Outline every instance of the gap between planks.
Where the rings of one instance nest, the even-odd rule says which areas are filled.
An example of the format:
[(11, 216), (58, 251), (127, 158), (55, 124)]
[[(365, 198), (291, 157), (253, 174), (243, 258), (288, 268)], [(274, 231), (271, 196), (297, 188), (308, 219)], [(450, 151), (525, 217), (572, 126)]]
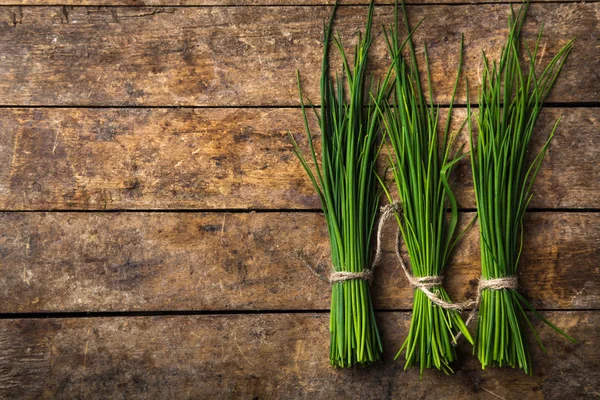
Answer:
[[(28, 313), (14, 313), (0, 314), (0, 320), (36, 319), (65, 318), (69, 319), (80, 318), (103, 318), (126, 317), (144, 317), (167, 316), (207, 316), (230, 315), (276, 315), (280, 314), (284, 315), (303, 314), (326, 314), (331, 311), (328, 309), (299, 309), (297, 310), (177, 310), (155, 311), (129, 311), (85, 312), (56, 312), (40, 313), (36, 312)], [(551, 308), (537, 308), (536, 311), (545, 312), (557, 312), (561, 313), (576, 312), (600, 312), (600, 309), (594, 308), (577, 309), (567, 308), (563, 309)], [(412, 312), (412, 308), (403, 308), (399, 309), (374, 309), (375, 312), (380, 314), (389, 313), (408, 313)], [(465, 313), (472, 311), (469, 309), (465, 309)]]
[[(237, 214), (260, 213), (322, 213), (321, 208), (310, 208), (304, 209), (300, 208), (294, 209), (295, 208), (251, 209), (189, 209), (164, 208), (160, 209), (26, 209), (22, 210), (18, 209), (0, 209), (0, 213), (210, 213), (215, 214), (224, 213)], [(600, 208), (532, 208), (525, 211), (530, 213), (600, 213)], [(458, 212), (467, 213), (476, 212), (476, 208), (458, 208)], [(450, 212), (450, 209), (445, 210)]]
[[(301, 106), (296, 104), (288, 105), (210, 105), (203, 106), (199, 105), (99, 105), (22, 105), (0, 104), (0, 109), (96, 109), (185, 109), (196, 109), (200, 110), (205, 109), (282, 109), (296, 109), (300, 110)], [(544, 108), (600, 108), (600, 102), (549, 102), (544, 104)], [(466, 104), (454, 104), (453, 109), (467, 109)], [(441, 103), (434, 105), (442, 109), (448, 109), (451, 105)], [(479, 104), (472, 104), (470, 109), (479, 109)], [(314, 108), (320, 109), (320, 105), (315, 103)], [(431, 104), (427, 103), (428, 107)], [(0, 5), (0, 8), (4, 7)]]

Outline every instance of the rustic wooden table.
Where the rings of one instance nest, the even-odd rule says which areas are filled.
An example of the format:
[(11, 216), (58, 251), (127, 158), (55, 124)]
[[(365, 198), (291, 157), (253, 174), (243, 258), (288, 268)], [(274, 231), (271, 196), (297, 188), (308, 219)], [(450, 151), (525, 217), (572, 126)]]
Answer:
[[(571, 399), (600, 397), (600, 310), (599, 283), (600, 205), (600, 94), (600, 3), (553, 1), (532, 4), (524, 34), (529, 41), (545, 21), (544, 61), (572, 36), (578, 40), (538, 125), (536, 140), (539, 147), (557, 117), (564, 117), (542, 169), (527, 218), (525, 252), (520, 275), (523, 293), (549, 318), (580, 341), (573, 345), (537, 322), (547, 355), (533, 345), (534, 377), (509, 369), (482, 370), (464, 343), (453, 377), (428, 370), (420, 382), (417, 370), (403, 371), (403, 364), (391, 360), (406, 334), (412, 295), (392, 256), (393, 226), (387, 227), (386, 255), (372, 287), (386, 353), (383, 364), (360, 370), (334, 370), (327, 365), (329, 286), (313, 277), (301, 260), (317, 261), (328, 249), (326, 231), (317, 198), (291, 152), (286, 132), (303, 133), (294, 73), (300, 67), (307, 96), (317, 100), (322, 24), (332, 10), (323, 0), (0, 0), (0, 381), (0, 398), (325, 398)], [(461, 32), (466, 34), (466, 74), (476, 92), (482, 47), (495, 58), (506, 35), (509, 5), (504, 2), (467, 3), (454, 0), (424, 0), (408, 7), (411, 20), (427, 19), (415, 36), (429, 45), (437, 102), (448, 104)], [(455, 300), (473, 296), (479, 269), (477, 230), (471, 229), (450, 265), (447, 285)], [(366, 0), (357, 0), (339, 10), (337, 26), (347, 38), (364, 24)], [(458, 168), (458, 196), (466, 219), (475, 211), (467, 162)], [(372, 56), (381, 71), (388, 62), (380, 39)], [(392, 19), (391, 6), (377, 6), (376, 25)]]

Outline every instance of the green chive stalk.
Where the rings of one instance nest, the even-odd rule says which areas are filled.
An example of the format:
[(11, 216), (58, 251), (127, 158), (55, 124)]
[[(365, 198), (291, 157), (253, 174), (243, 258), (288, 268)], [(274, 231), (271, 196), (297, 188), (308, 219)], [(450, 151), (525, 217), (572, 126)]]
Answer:
[[(452, 110), (462, 66), (462, 42), (457, 74), (446, 124), (440, 122), (439, 106), (428, 105), (422, 87), (412, 37), (413, 30), (409, 26), (404, 3), (402, 9), (408, 37), (404, 42), (400, 42), (398, 31), (398, 5), (396, 1), (395, 22), (391, 28), (384, 31), (395, 77), (392, 88), (391, 100), (383, 102), (383, 115), (385, 135), (391, 146), (390, 164), (402, 208), (396, 215), (401, 235), (408, 252), (412, 273), (416, 277), (442, 276), (453, 248), (462, 234), (455, 235), (458, 219), (458, 207), (448, 179), (455, 164), (463, 157), (462, 146), (456, 146), (457, 132), (451, 133)], [(444, 308), (433, 303), (418, 287), (414, 292), (413, 312), (408, 336), (397, 354), (396, 360), (404, 350), (406, 357), (405, 370), (418, 363), (421, 375), (425, 369), (434, 367), (448, 374), (452, 372), (450, 363), (456, 359), (455, 344), (457, 332), (461, 332), (469, 342), (473, 340), (458, 310)], [(429, 289), (443, 300), (450, 303), (450, 297), (441, 285)], [(430, 100), (433, 98), (427, 52), (425, 47), (425, 58)], [(403, 47), (408, 47), (409, 58), (405, 58), (402, 53)], [(386, 192), (391, 202), (391, 196), (386, 188)]]
[[(538, 74), (535, 69), (543, 27), (532, 50), (520, 42), (520, 34), (528, 6), (526, 2), (516, 15), (511, 6), (508, 40), (502, 50), (499, 62), (490, 63), (485, 54), (477, 118), (478, 135), (475, 141), (471, 130), (471, 162), (480, 230), (482, 279), (490, 279), (516, 276), (523, 245), (523, 216), (532, 197), (532, 186), (560, 119), (555, 124), (545, 144), (532, 161), (528, 162), (528, 150), (534, 128), (545, 99), (553, 86), (573, 45), (573, 40), (569, 41), (550, 61), (546, 68)], [(523, 369), (526, 374), (532, 374), (530, 354), (524, 334), (524, 325), (530, 328), (541, 347), (545, 350), (525, 310), (530, 310), (552, 328), (573, 342), (573, 339), (542, 317), (523, 296), (513, 289), (490, 290), (485, 288), (481, 294), (477, 329), (474, 350), (484, 369), (490, 366), (509, 366)], [(528, 57), (525, 65), (521, 65), (520, 52), (523, 45)]]
[[(327, 224), (330, 239), (332, 264), (335, 271), (360, 272), (371, 268), (372, 256), (370, 248), (381, 193), (376, 172), (376, 161), (381, 145), (377, 139), (380, 121), (378, 117), (376, 104), (385, 96), (389, 74), (380, 86), (367, 77), (367, 62), (369, 49), (373, 41), (371, 30), (374, 6), (371, 1), (364, 35), (360, 36), (355, 49), (352, 69), (346, 55), (340, 35), (333, 36), (331, 32), (337, 4), (329, 21), (324, 30), (324, 49), (320, 85), (321, 103), (320, 114), (315, 110), (321, 133), (321, 161), (319, 165), (309, 126), (301, 88), (298, 77), (300, 97), (313, 171), (294, 138), (290, 135), (295, 152), (319, 196)], [(334, 283), (332, 287), (330, 326), (330, 365), (343, 368), (358, 365), (366, 365), (379, 360), (382, 353), (382, 347), (373, 309), (369, 281), (355, 279)], [(330, 77), (328, 57), (330, 41), (332, 37), (341, 57), (343, 66), (341, 76)]]

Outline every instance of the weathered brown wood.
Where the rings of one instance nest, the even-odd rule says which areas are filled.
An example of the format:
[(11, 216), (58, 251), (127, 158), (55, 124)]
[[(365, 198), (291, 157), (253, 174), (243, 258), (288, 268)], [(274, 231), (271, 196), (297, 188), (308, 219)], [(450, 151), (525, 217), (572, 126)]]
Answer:
[[(292, 130), (300, 143), (306, 143), (299, 109), (0, 109), (0, 208), (14, 210), (89, 209), (307, 209), (320, 207), (318, 198), (292, 152), (287, 132)], [(597, 194), (600, 190), (600, 165), (595, 161), (600, 155), (600, 120), (595, 108), (547, 108), (542, 112), (535, 135), (534, 148), (543, 144), (557, 117), (563, 118), (536, 183), (532, 208), (599, 208), (600, 204)], [(456, 193), (461, 207), (474, 207), (469, 161), (465, 158), (456, 170)], [(456, 110), (457, 122), (466, 116), (465, 110)]]
[[(83, 6), (177, 6), (267, 6), (284, 6), (333, 5), (337, 0), (0, 0), (0, 5), (14, 5), (19, 6), (34, 5)], [(406, 0), (404, 4), (442, 4), (465, 3), (465, 0)], [(521, 0), (469, 0), (468, 3), (474, 4), (481, 3), (521, 3)], [(369, 4), (370, 0), (339, 0), (338, 4), (342, 6), (347, 5)], [(394, 0), (376, 0), (376, 5), (390, 5), (394, 4)], [(561, 0), (561, 2), (575, 2), (579, 0)], [(540, 2), (553, 1), (555, 0), (537, 0), (534, 2)]]
[[(327, 365), (328, 312), (285, 314), (278, 311), (327, 310), (330, 288), (310, 273), (303, 263), (327, 259), (328, 239), (322, 215), (312, 212), (226, 213), (222, 212), (3, 212), (0, 220), (0, 398), (338, 398), (567, 399), (600, 396), (599, 308), (600, 212), (534, 212), (527, 215), (525, 248), (519, 277), (522, 292), (540, 309), (545, 315), (580, 341), (574, 346), (536, 321), (549, 355), (532, 346), (536, 374), (531, 378), (516, 370), (496, 369), (482, 371), (463, 342), (456, 376), (448, 377), (429, 370), (420, 382), (417, 371), (402, 372), (402, 364), (391, 360), (406, 335), (410, 313), (412, 295), (392, 255), (394, 221), (386, 227), (383, 265), (377, 268), (373, 294), (383, 336), (386, 355), (384, 363), (366, 370), (334, 371)], [(293, 70), (301, 68), (307, 95), (316, 100), (322, 23), (332, 11), (328, 0), (0, 0), (0, 5), (58, 5), (47, 7), (0, 6), (0, 106), (282, 106), (298, 104)], [(286, 131), (302, 136), (299, 109), (263, 108), (194, 109), (142, 108), (0, 108), (0, 210), (311, 209), (320, 205), (291, 151)], [(551, 108), (543, 113), (534, 145), (539, 147), (556, 117), (565, 116), (539, 178), (532, 207), (548, 209), (600, 209), (599, 118), (595, 108)], [(427, 17), (416, 38), (429, 44), (437, 102), (448, 102), (461, 31), (466, 33), (467, 76), (475, 94), (482, 46), (492, 57), (497, 55), (506, 33), (507, 4), (477, 4), (408, 7), (412, 21)], [(560, 4), (533, 5), (524, 36), (531, 41), (542, 21), (547, 22), (542, 65), (571, 36), (579, 40), (549, 102), (599, 102), (600, 4), (576, 4), (561, 0)], [(446, 286), (457, 301), (473, 296), (479, 270), (477, 229), (469, 230), (446, 273)], [(6, 319), (9, 313), (183, 311), (211, 313), (257, 311), (250, 314), (95, 317), (91, 318)], [(363, 25), (366, 7), (341, 7), (337, 26), (347, 38)], [(462, 207), (474, 207), (467, 160), (457, 168), (458, 197)], [(380, 37), (373, 54), (378, 74), (388, 64)], [(391, 19), (391, 7), (377, 7), (376, 26)], [(462, 2), (458, 0), (410, 0), (414, 4)], [(341, 3), (366, 4), (366, 0), (348, 0)], [(474, 215), (463, 214), (463, 225)], [(93, 7), (107, 4), (133, 7)]]
[[(328, 259), (328, 239), (322, 215), (315, 213), (5, 213), (0, 215), (0, 313), (27, 312), (140, 311), (176, 310), (292, 310), (329, 309), (330, 286), (312, 275), (304, 263), (317, 264)], [(524, 254), (519, 277), (522, 292), (540, 309), (594, 309), (600, 307), (598, 263), (600, 259), (600, 213), (532, 213), (527, 215)], [(412, 305), (412, 295), (393, 255), (394, 221), (386, 226), (383, 261), (377, 270), (373, 291), (376, 307), (380, 309), (409, 309)], [(446, 275), (446, 286), (457, 301), (473, 296), (480, 267), (477, 229), (471, 229), (459, 246)], [(462, 217), (463, 223), (472, 219), (472, 213)]]
[[(0, 98), (3, 105), (171, 105), (230, 106), (297, 105), (298, 101), (294, 70), (302, 70), (307, 95), (316, 100), (321, 56), (322, 23), (329, 15), (331, 6), (308, 7), (185, 7), (179, 8), (107, 7), (2, 7), (0, 12)], [(448, 102), (456, 68), (461, 33), (465, 33), (466, 71), (475, 94), (481, 67), (481, 50), (485, 49), (491, 57), (497, 56), (507, 33), (508, 5), (415, 6), (410, 8), (410, 17), (414, 22), (426, 17), (426, 22), (415, 34), (419, 44), (423, 39), (428, 45), (437, 102)], [(547, 61), (566, 41), (576, 36), (577, 43), (549, 100), (555, 102), (597, 102), (600, 85), (596, 69), (600, 61), (598, 46), (600, 5), (596, 3), (532, 4), (524, 33), (526, 40), (534, 40), (543, 20), (545, 27), (543, 59)], [(344, 7), (340, 9), (337, 27), (348, 40), (364, 25), (365, 7)], [(381, 37), (373, 50), (373, 62), (380, 73), (389, 65)], [(375, 26), (391, 22), (390, 7), (378, 7)], [(459, 101), (465, 101), (464, 90), (460, 90)]]
[(198, 316), (5, 320), (0, 321), (0, 370), (6, 371), (0, 379), (0, 394), (5, 398), (293, 398), (320, 399), (340, 398), (483, 399), (576, 399), (595, 398), (598, 394), (597, 384), (600, 377), (599, 334), (600, 312), (551, 312), (544, 314), (578, 339), (580, 343), (572, 344), (536, 321), (541, 337), (548, 348), (548, 354), (543, 354), (531, 340), (534, 373), (532, 377), (508, 368), (483, 370), (465, 345), (460, 346), (461, 360), (457, 362), (455, 376), (446, 376), (438, 371), (426, 371), (421, 382), (417, 370), (403, 371), (401, 362), (391, 360), (405, 336), (410, 313), (379, 313), (379, 319), (385, 351), (384, 363), (366, 369), (334, 370), (328, 364), (328, 314), (285, 314)]

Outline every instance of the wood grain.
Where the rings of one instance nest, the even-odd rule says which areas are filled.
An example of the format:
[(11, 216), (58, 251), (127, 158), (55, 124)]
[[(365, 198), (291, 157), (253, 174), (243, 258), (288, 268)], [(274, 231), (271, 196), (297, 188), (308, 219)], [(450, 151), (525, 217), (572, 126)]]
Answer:
[[(292, 152), (288, 132), (293, 132), (299, 142), (306, 144), (299, 109), (53, 109), (0, 109), (0, 209), (9, 210), (185, 209), (313, 209), (321, 207), (315, 192)], [(563, 117), (536, 182), (532, 208), (600, 208), (600, 164), (594, 161), (600, 156), (600, 120), (596, 110), (587, 108), (547, 108), (542, 112), (534, 137), (533, 149), (541, 147), (557, 118)], [(465, 158), (456, 170), (456, 193), (461, 207), (474, 208), (469, 161)], [(460, 108), (456, 113), (456, 121), (462, 121), (467, 113)]]
[[(301, 68), (307, 95), (316, 101), (321, 57), (322, 24), (332, 10), (329, 6), (301, 7), (114, 7), (2, 7), (0, 12), (0, 98), (5, 105), (171, 106), (280, 106), (298, 104), (294, 70)], [(476, 94), (483, 48), (492, 58), (497, 56), (507, 33), (508, 5), (414, 6), (409, 10), (412, 21), (427, 20), (416, 35), (416, 41), (428, 43), (436, 102), (448, 102), (455, 72), (461, 33), (465, 33), (465, 52), (466, 73)], [(544, 62), (572, 37), (577, 37), (577, 43), (548, 102), (598, 102), (600, 81), (596, 67), (600, 61), (598, 47), (600, 4), (596, 3), (532, 4), (523, 36), (530, 41), (535, 39), (542, 22), (545, 22)], [(337, 27), (348, 42), (364, 24), (365, 7), (342, 7), (339, 12)], [(377, 73), (383, 72), (389, 63), (380, 37), (373, 51), (373, 62)], [(389, 7), (379, 7), (374, 26), (391, 22), (392, 14)], [(465, 102), (464, 87), (457, 101)]]
[[(318, 264), (325, 274), (329, 246), (323, 215), (313, 213), (0, 213), (0, 313), (29, 312), (147, 311), (192, 310), (216, 311), (329, 309), (330, 286), (311, 274), (305, 263)], [(519, 276), (521, 291), (540, 309), (599, 309), (600, 213), (531, 213), (527, 215), (525, 248)], [(377, 309), (411, 309), (412, 295), (393, 255), (394, 221), (386, 225), (383, 261), (377, 270), (373, 293)], [(477, 228), (470, 230), (459, 246), (447, 272), (445, 285), (457, 301), (474, 296), (480, 266)], [(473, 213), (462, 217), (463, 224), (471, 220)]]
[(532, 377), (508, 368), (483, 370), (464, 345), (460, 347), (461, 361), (455, 364), (456, 374), (448, 377), (437, 371), (426, 371), (421, 382), (417, 370), (403, 371), (401, 362), (391, 360), (407, 331), (410, 313), (380, 313), (378, 317), (385, 350), (384, 363), (366, 369), (334, 370), (328, 364), (328, 314), (286, 314), (101, 318), (2, 320), (0, 324), (0, 370), (6, 371), (0, 385), (0, 394), (5, 398), (289, 398), (316, 399), (344, 398), (497, 399), (584, 399), (597, 397), (600, 374), (599, 334), (600, 314), (592, 312), (552, 312), (544, 314), (579, 340), (574, 345), (536, 321), (541, 337), (549, 350), (545, 355), (531, 341), (534, 372)]
[[(336, 0), (0, 0), (0, 5), (24, 6), (29, 5), (88, 6), (176, 6), (218, 6), (222, 7), (233, 6), (284, 6), (333, 5)], [(465, 0), (406, 0), (404, 4), (446, 4), (465, 3)], [(483, 3), (521, 3), (521, 0), (469, 0), (468, 3), (474, 4)], [(354, 6), (359, 4), (368, 5), (371, 0), (338, 0), (340, 6), (350, 5)], [(376, 5), (394, 5), (394, 0), (376, 0)], [(561, 2), (575, 2), (579, 0), (561, 0)], [(556, 0), (537, 0), (534, 2), (541, 2), (554, 1)]]
[[(533, 346), (534, 377), (509, 369), (482, 370), (463, 342), (454, 377), (427, 370), (421, 382), (416, 371), (402, 371), (403, 364), (391, 360), (408, 331), (412, 294), (393, 257), (394, 221), (386, 226), (383, 263), (376, 271), (373, 293), (386, 353), (384, 363), (365, 370), (335, 371), (327, 364), (329, 285), (311, 274), (304, 263), (327, 265), (328, 239), (321, 213), (288, 211), (318, 209), (317, 198), (291, 152), (287, 131), (302, 139), (302, 123), (298, 106), (294, 72), (299, 67), (306, 94), (317, 100), (322, 24), (331, 11), (330, 0), (0, 0), (0, 211), (0, 243), (0, 398), (306, 398), (573, 399), (598, 397), (600, 376), (600, 215), (599, 116), (594, 106), (600, 104), (600, 2), (540, 1), (531, 8), (524, 34), (530, 43), (545, 21), (541, 66), (573, 35), (578, 40), (538, 125), (534, 147), (539, 148), (555, 119), (564, 117), (537, 181), (532, 207), (553, 212), (529, 212), (526, 217), (526, 238), (519, 278), (522, 292), (543, 314), (579, 341), (572, 345), (536, 320), (548, 354)], [(495, 58), (506, 36), (507, 1), (416, 0), (410, 0), (410, 19), (426, 19), (415, 39), (428, 44), (436, 102), (449, 102), (461, 32), (466, 34), (466, 73), (474, 94), (477, 90), (481, 49)], [(445, 285), (455, 300), (473, 297), (479, 273), (479, 245), (476, 225), (468, 232), (447, 269)], [(341, 6), (337, 25), (348, 43), (364, 22), (366, 6)], [(474, 208), (467, 160), (457, 167), (457, 194), (462, 208)], [(373, 50), (374, 73), (380, 75), (389, 62), (379, 38)], [(392, 21), (391, 6), (377, 7), (375, 26)], [(230, 209), (264, 210), (269, 212), (218, 212)], [(346, 5), (367, 4), (367, 0), (343, 0)], [(465, 103), (465, 89), (459, 88), (459, 102)], [(462, 213), (463, 227), (474, 213)], [(83, 212), (43, 212), (39, 210), (78, 210)], [(132, 210), (128, 212), (87, 212), (95, 210)], [(135, 211), (173, 209), (179, 212)]]

